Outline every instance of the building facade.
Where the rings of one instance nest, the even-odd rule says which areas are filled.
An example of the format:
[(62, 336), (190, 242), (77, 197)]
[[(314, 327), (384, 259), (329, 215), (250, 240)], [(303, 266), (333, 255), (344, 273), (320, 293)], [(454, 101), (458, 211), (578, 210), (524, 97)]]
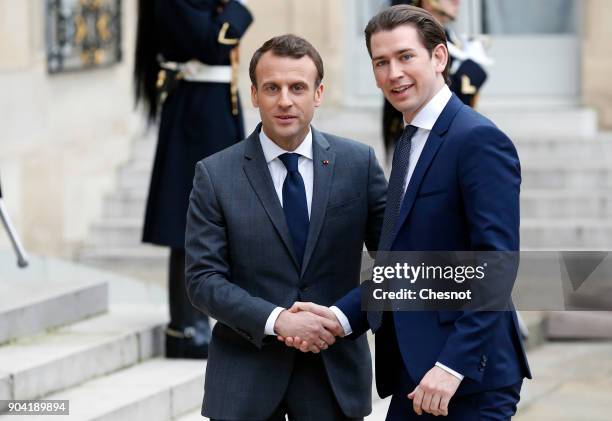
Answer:
[[(7, 206), (26, 245), (32, 252), (68, 257), (87, 239), (89, 225), (99, 216), (104, 194), (114, 189), (117, 166), (130, 158), (131, 145), (145, 134), (144, 120), (134, 108), (132, 96), (132, 60), (137, 14), (135, 0), (119, 0), (121, 15), (121, 60), (106, 66), (50, 74), (48, 62), (48, 0), (0, 0), (0, 176)], [(612, 87), (608, 75), (612, 74), (612, 3), (606, 0), (463, 0), (457, 31), (476, 36), (486, 35), (491, 41), (490, 53), (496, 62), (481, 97), (483, 107), (501, 104), (510, 108), (587, 107), (597, 110), (599, 129), (612, 129)], [(243, 105), (249, 107), (248, 61), (254, 50), (271, 36), (289, 32), (306, 37), (319, 49), (325, 62), (326, 105), (338, 107), (380, 107), (381, 97), (374, 84), (363, 38), (363, 29), (370, 16), (386, 4), (384, 0), (247, 0), (256, 22), (244, 38), (241, 47), (240, 83)], [(64, 0), (66, 4), (88, 4), (91, 0)], [(6, 236), (0, 232), (0, 244), (7, 245)]]

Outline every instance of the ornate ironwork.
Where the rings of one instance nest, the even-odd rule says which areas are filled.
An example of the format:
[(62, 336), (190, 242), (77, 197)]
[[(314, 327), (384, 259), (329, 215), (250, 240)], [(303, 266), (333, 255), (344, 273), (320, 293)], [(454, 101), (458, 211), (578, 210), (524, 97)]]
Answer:
[(47, 61), (49, 73), (57, 73), (66, 71), (108, 66), (121, 61), (122, 56), (121, 45), (121, 0), (47, 0)]

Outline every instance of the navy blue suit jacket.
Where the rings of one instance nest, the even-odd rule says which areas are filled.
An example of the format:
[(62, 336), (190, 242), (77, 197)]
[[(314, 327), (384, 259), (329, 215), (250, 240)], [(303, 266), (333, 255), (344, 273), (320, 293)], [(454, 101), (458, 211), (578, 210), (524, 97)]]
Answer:
[[(464, 104), (453, 94), (431, 131), (406, 191), (391, 251), (435, 251), (479, 250), (512, 251), (519, 250), (519, 219), (520, 165), (516, 150), (510, 139), (491, 122)], [(392, 394), (399, 363), (403, 364), (412, 381), (417, 384), (437, 361), (466, 376), (456, 394), (468, 394), (507, 386), (531, 376), (519, 333), (518, 323), (511, 301), (506, 312), (420, 311), (395, 312), (384, 318), (382, 327), (376, 333), (376, 368), (378, 392), (383, 397)], [(361, 311), (360, 290), (355, 289), (336, 303), (348, 318), (355, 336), (368, 330), (367, 314)]]

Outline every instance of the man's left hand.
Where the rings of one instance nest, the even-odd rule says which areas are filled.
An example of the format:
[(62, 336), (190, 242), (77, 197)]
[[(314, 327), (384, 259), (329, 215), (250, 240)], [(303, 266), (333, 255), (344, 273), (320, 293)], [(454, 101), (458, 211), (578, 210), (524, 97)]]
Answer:
[(420, 416), (424, 412), (429, 413), (435, 416), (441, 415), (448, 416), (448, 405), (450, 400), (456, 392), (460, 384), (461, 380), (435, 365), (431, 370), (428, 371), (419, 384), (407, 397), (413, 401), (413, 407), (415, 412)]

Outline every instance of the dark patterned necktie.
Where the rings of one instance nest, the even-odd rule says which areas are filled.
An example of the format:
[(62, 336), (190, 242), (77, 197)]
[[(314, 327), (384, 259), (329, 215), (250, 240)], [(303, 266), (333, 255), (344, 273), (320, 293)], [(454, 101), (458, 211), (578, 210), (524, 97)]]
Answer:
[[(404, 186), (409, 165), (410, 154), (413, 136), (417, 130), (417, 126), (408, 125), (404, 129), (396, 147), (393, 158), (391, 175), (390, 176), (387, 197), (387, 201), (378, 249), (379, 252), (386, 252), (390, 251), (394, 237), (402, 202), (404, 195)], [(383, 319), (383, 311), (369, 311), (367, 315), (370, 328), (375, 332), (381, 327)], [(376, 265), (385, 265), (386, 253), (382, 253), (377, 256)]]
[(394, 154), (387, 196), (387, 203), (384, 216), (378, 250), (381, 251), (389, 251), (391, 247), (401, 207), (402, 200), (404, 196), (404, 186), (409, 164), (410, 153), (412, 142), (412, 138), (418, 128), (409, 124), (404, 129), (400, 138)]
[(287, 170), (287, 175), (283, 184), (282, 194), (283, 202), (283, 209), (288, 227), (293, 241), (294, 251), (301, 267), (304, 254), (309, 228), (309, 219), (305, 187), (303, 179), (298, 170), (298, 160), (300, 155), (295, 153), (286, 153), (279, 156)]

